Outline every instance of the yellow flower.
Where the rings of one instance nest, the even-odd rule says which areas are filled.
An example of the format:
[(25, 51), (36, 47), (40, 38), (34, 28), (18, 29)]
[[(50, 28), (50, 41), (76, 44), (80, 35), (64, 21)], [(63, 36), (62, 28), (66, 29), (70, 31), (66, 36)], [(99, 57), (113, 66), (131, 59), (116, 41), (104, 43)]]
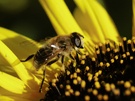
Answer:
[[(23, 63), (19, 60), (25, 58), (31, 54), (36, 52), (40, 46), (40, 45), (31, 39), (28, 38), (18, 34), (14, 32), (1, 27), (0, 28), (0, 101), (39, 101), (39, 100), (44, 98), (45, 93), (45, 87), (48, 86), (48, 82), (55, 76), (51, 74), (53, 74), (56, 72), (57, 68), (61, 68), (56, 64), (52, 64), (51, 67), (47, 68), (46, 74), (47, 74), (45, 85), (43, 88), (43, 93), (39, 93), (39, 89), (42, 79), (42, 70), (36, 71), (33, 65), (31, 60)], [(69, 12), (68, 8), (64, 2), (64, 0), (39, 0), (43, 7), (45, 11), (48, 15), (58, 35), (64, 35), (69, 34), (73, 32), (78, 32), (84, 36), (85, 46), (85, 47), (91, 55), (95, 54), (95, 50), (94, 48), (95, 44), (100, 42), (104, 44), (106, 40), (114, 41), (117, 45), (121, 40), (117, 30), (114, 25), (113, 22), (103, 7), (95, 0), (74, 0), (77, 6), (77, 7), (74, 13), (74, 18), (73, 15)], [(96, 81), (94, 85), (98, 89), (101, 87), (100, 82)], [(124, 85), (128, 84), (128, 89), (132, 84), (131, 83), (127, 81)], [(96, 75), (97, 77), (103, 73), (99, 70)], [(84, 81), (82, 82), (81, 83), (81, 87), (85, 87), (85, 81)], [(79, 96), (81, 92), (75, 92), (75, 96)], [(107, 95), (101, 96), (102, 97), (106, 100), (108, 96)], [(89, 100), (90, 98), (89, 96), (85, 96), (85, 100)], [(69, 96), (69, 91), (64, 93), (67, 96)], [(80, 78), (77, 78), (78, 81), (74, 81), (74, 83), (79, 82)], [(96, 95), (97, 90), (94, 91), (91, 92)], [(104, 66), (102, 62), (99, 65), (100, 67)], [(86, 63), (81, 61), (81, 65), (85, 64)], [(91, 81), (92, 77), (91, 74), (89, 74)], [(133, 85), (132, 87), (133, 91), (135, 91)], [(78, 69), (77, 74), (81, 71)], [(59, 94), (60, 94), (58, 89), (56, 89)], [(68, 87), (66, 88), (68, 89), (73, 90)], [(92, 61), (95, 62), (94, 58)], [(86, 54), (86, 58), (87, 56), (89, 54)], [(83, 55), (81, 58), (83, 59)], [(89, 70), (89, 68), (85, 71)], [(109, 66), (108, 64), (105, 65)]]
[[(74, 0), (77, 6), (74, 13), (74, 17), (69, 11), (68, 8), (64, 2), (64, 0), (39, 0), (51, 21), (58, 35), (62, 35), (69, 34), (73, 32), (78, 32), (84, 36), (85, 47), (91, 55), (96, 54), (96, 57), (90, 58), (87, 53), (83, 56), (76, 60), (76, 65), (70, 64), (64, 75), (60, 74), (60, 76), (56, 77), (56, 82), (50, 82), (50, 89), (47, 93), (43, 101), (58, 100), (62, 100), (66, 99), (68, 101), (72, 100), (83, 101), (83, 100), (87, 101), (92, 100), (92, 101), (97, 100), (124, 100), (124, 98), (129, 100), (134, 99), (134, 95), (131, 94), (135, 94), (135, 87), (134, 85), (135, 79), (133, 76), (135, 72), (134, 65), (133, 66), (134, 61), (135, 45), (135, 39), (129, 40), (125, 38), (121, 39), (111, 19), (103, 7), (99, 4), (97, 0)], [(96, 53), (94, 47), (98, 43), (106, 44), (104, 49), (102, 46), (96, 47)], [(115, 42), (114, 48), (110, 47), (110, 43), (105, 43), (107, 39), (111, 42)], [(134, 9), (134, 0), (133, 1), (133, 11)], [(134, 23), (133, 25), (133, 34), (134, 32)], [(55, 95), (52, 94), (55, 93)]]

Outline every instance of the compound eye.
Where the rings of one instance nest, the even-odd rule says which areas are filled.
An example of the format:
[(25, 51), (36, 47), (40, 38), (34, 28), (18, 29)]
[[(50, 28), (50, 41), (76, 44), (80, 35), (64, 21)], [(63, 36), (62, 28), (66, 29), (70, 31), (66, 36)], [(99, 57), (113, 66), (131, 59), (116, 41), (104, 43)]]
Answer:
[(75, 38), (75, 43), (76, 47), (80, 47), (81, 43), (81, 42), (80, 38)]
[(83, 41), (80, 39), (84, 37), (83, 36), (76, 32), (75, 32), (71, 34), (71, 40), (74, 45), (79, 48), (83, 48)]

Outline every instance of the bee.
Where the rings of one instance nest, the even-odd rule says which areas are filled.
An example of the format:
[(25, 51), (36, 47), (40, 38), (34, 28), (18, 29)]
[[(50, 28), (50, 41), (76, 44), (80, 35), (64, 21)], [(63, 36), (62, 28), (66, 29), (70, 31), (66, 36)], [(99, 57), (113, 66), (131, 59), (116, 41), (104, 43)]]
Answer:
[[(65, 56), (66, 57), (71, 57), (71, 51), (76, 50), (74, 51), (79, 52), (78, 50), (79, 48), (83, 48), (83, 39), (84, 37), (80, 34), (76, 32), (74, 32), (69, 35), (62, 36), (58, 36), (51, 38), (45, 42), (41, 48), (35, 53), (37, 54), (34, 54), (30, 55), (27, 59), (23, 60), (20, 61), (23, 62), (27, 61), (32, 58), (33, 58), (33, 63), (34, 67), (38, 70), (44, 65), (44, 66), (48, 66), (54, 63), (59, 60), (60, 57), (61, 59), (62, 65), (64, 61)], [(45, 69), (44, 67), (43, 73), (43, 77), (39, 91), (40, 92), (41, 92), (45, 77)]]

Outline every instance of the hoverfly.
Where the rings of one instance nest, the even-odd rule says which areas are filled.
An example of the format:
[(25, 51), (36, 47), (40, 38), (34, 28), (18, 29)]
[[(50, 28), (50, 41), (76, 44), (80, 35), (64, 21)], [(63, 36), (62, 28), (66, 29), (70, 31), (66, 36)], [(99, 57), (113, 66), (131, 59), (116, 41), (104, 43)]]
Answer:
[[(20, 61), (23, 62), (27, 61), (32, 58), (33, 58), (33, 64), (34, 66), (37, 70), (41, 68), (40, 67), (44, 65), (46, 66), (50, 65), (59, 60), (60, 57), (61, 59), (62, 64), (64, 62), (64, 58), (65, 56), (69, 56), (71, 55), (71, 51), (73, 50), (78, 51), (79, 48), (83, 48), (83, 40), (81, 39), (85, 38), (80, 34), (76, 32), (74, 32), (69, 35), (62, 36), (58, 36), (51, 38), (45, 42), (41, 48), (35, 53), (37, 54), (34, 54), (30, 55), (27, 59), (23, 60)], [(44, 67), (43, 73), (43, 77), (39, 91), (40, 92), (41, 92), (45, 77), (45, 69)]]

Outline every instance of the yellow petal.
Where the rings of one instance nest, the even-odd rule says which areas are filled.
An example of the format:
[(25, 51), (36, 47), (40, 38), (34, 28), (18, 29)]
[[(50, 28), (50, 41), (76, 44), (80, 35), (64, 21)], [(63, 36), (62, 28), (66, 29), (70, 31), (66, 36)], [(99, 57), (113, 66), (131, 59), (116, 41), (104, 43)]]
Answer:
[[(22, 93), (22, 97), (20, 94), (19, 96), (17, 95), (11, 96), (13, 95), (0, 95), (0, 101), (41, 101), (39, 100), (45, 97), (41, 96), (39, 97), (41, 98), (37, 97), (39, 98), (35, 98), (38, 96), (35, 95), (31, 96), (33, 95), (29, 96), (32, 98), (25, 98), (25, 97)], [(44, 94), (39, 94), (42, 95)]]
[[(41, 98), (44, 98), (44, 93), (39, 93), (38, 91), (28, 90), (27, 88), (27, 91), (20, 94), (18, 93), (13, 93), (5, 90), (1, 88), (0, 89), (0, 101), (5, 101), (5, 100), (10, 101), (14, 100), (12, 101), (24, 101), (22, 100), (26, 101), (24, 100), (28, 101), (26, 100), (31, 101), (40, 101)], [(2, 99), (4, 100), (1, 100)]]
[(132, 0), (132, 4), (133, 12), (133, 23), (132, 32), (132, 36), (135, 36), (135, 0)]
[(75, 0), (75, 3), (78, 5), (79, 9), (76, 9), (76, 10), (74, 15), (78, 23), (81, 27), (83, 29), (89, 33), (89, 34), (92, 38), (93, 42), (97, 43), (100, 42), (104, 43), (106, 39), (112, 40), (116, 42), (116, 44), (119, 40), (119, 38), (120, 38), (116, 28), (115, 28), (114, 24), (110, 18), (106, 11), (97, 1), (98, 0), (84, 0), (86, 1), (80, 0)]
[[(3, 63), (6, 62), (7, 63), (6, 61), (3, 62), (3, 61), (1, 61), (1, 59), (2, 57), (0, 56), (0, 70), (1, 72), (4, 72), (13, 76), (18, 77), (18, 76), (14, 69), (10, 65), (7, 65)], [(2, 60), (3, 60), (3, 59)]]
[[(1, 87), (13, 93), (22, 94), (24, 91), (25, 93), (25, 88), (26, 88), (25, 84), (19, 79), (15, 77), (12, 76), (0, 71), (0, 87)], [(0, 93), (1, 95), (1, 90)]]
[(87, 0), (84, 1), (80, 0), (75, 0), (75, 2), (80, 9), (76, 9), (74, 16), (78, 23), (81, 27), (83, 29), (89, 33), (90, 37), (91, 37), (93, 42), (96, 43), (100, 42), (99, 41), (103, 43), (105, 42), (105, 38), (102, 32), (101, 27), (100, 27), (96, 17), (93, 11), (93, 10), (89, 4)]
[(91, 0), (86, 0), (90, 3), (89, 4), (92, 8), (95, 14), (95, 17), (96, 15), (98, 22), (99, 20), (99, 25), (100, 25), (102, 30), (105, 37), (105, 39), (113, 40), (114, 41), (118, 44), (121, 39), (117, 30), (116, 26), (115, 26), (113, 21), (110, 16), (109, 16), (107, 12), (104, 8), (104, 7), (101, 6), (101, 4), (99, 4), (96, 0), (92, 2), (89, 1)]
[[(65, 0), (39, 0), (47, 14), (48, 14), (49, 19), (51, 20), (52, 24), (54, 27), (57, 33), (57, 34), (62, 35), (69, 34), (73, 32), (78, 32), (84, 36), (85, 37), (84, 39), (86, 43), (86, 46), (93, 46), (93, 42), (91, 40), (90, 42), (90, 37), (87, 32), (83, 32), (76, 22), (69, 10), (66, 5), (64, 1)], [(90, 53), (93, 53), (93, 48), (92, 50), (87, 48), (88, 47), (86, 47)]]
[(64, 0), (39, 0), (47, 14), (48, 14), (49, 19), (51, 20), (52, 24), (54, 27), (57, 33), (57, 34), (61, 35), (70, 34), (72, 32), (76, 32), (83, 33), (79, 26), (77, 24), (72, 15), (68, 9), (68, 8), (65, 3)]
[[(30, 55), (34, 53), (38, 50), (39, 46), (39, 44), (33, 40), (24, 36), (21, 35), (13, 31), (9, 30), (5, 28), (0, 27), (0, 41), (1, 39), (3, 43), (4, 41), (4, 45), (5, 43), (7, 47), (8, 45), (8, 48), (14, 52), (19, 59), (24, 59), (28, 57)], [(32, 67), (33, 69), (32, 64), (32, 62), (30, 61), (22, 63), (28, 68)]]
[(1, 40), (0, 43), (0, 47), (3, 47), (1, 48), (0, 49), (0, 53), (3, 57), (10, 65), (15, 71), (18, 75), (23, 81), (24, 83), (31, 87), (33, 87), (37, 86), (37, 82), (36, 84), (37, 81), (39, 84), (39, 80), (38, 82), (37, 80), (31, 73), (27, 71), (25, 67), (16, 56)]
[(0, 101), (32, 101), (27, 99), (21, 98), (20, 98), (13, 96), (15, 97), (11, 96), (4, 96), (0, 95)]

